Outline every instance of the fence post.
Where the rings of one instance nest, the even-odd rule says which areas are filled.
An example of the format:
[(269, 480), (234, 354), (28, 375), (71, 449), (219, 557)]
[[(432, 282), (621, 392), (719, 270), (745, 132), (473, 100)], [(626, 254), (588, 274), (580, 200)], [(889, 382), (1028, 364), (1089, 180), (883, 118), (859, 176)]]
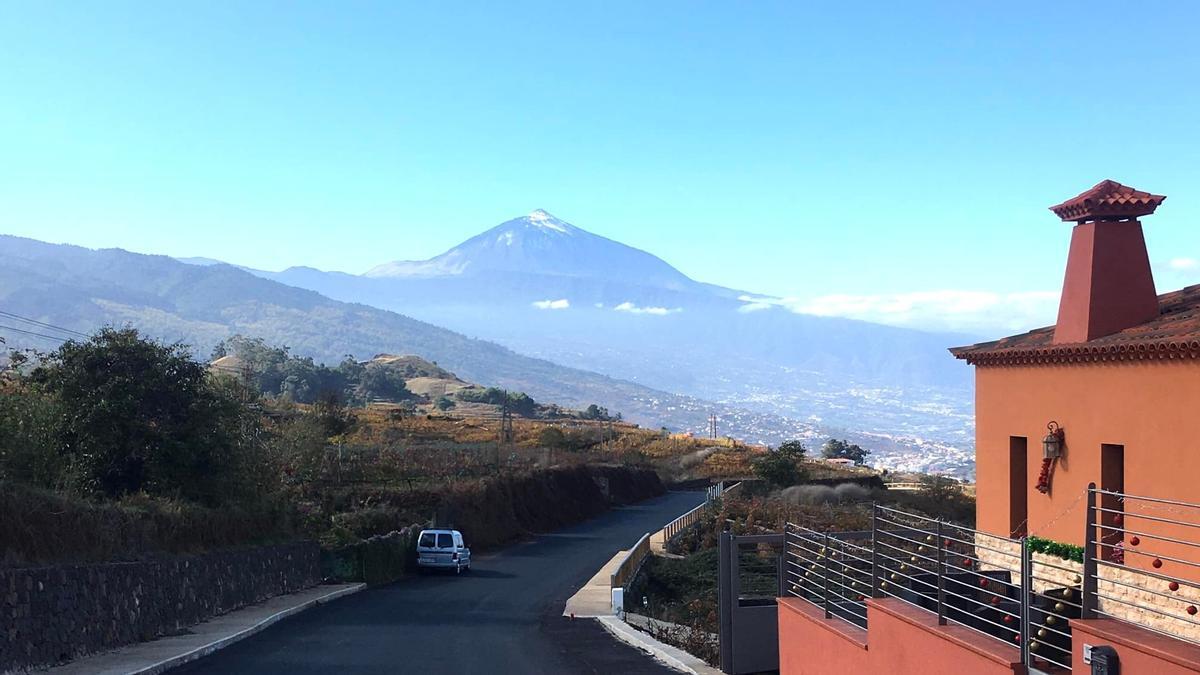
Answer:
[(829, 542), (829, 535), (826, 531), (823, 535), (822, 556), (823, 578), (823, 594), (824, 616), (827, 619), (832, 618), (830, 599), (829, 578), (829, 561), (830, 557)]
[(878, 515), (877, 504), (873, 503), (872, 508), (871, 531), (871, 587), (870, 598), (878, 598), (882, 597), (879, 584), (879, 569), (877, 540), (878, 534)]
[(1018, 632), (1022, 665), (1031, 666), (1030, 638), (1032, 634), (1030, 630), (1031, 616), (1031, 603), (1033, 590), (1032, 575), (1032, 552), (1029, 546), (1027, 536), (1022, 536), (1021, 541), (1021, 589), (1019, 627)]
[(938, 625), (946, 625), (945, 608), (945, 594), (943, 569), (944, 555), (943, 528), (942, 518), (936, 520), (936, 527), (937, 549), (936, 562), (937, 568), (936, 572), (937, 588), (937, 617)]
[(725, 530), (719, 536), (718, 603), (718, 634), (721, 671), (728, 673), (733, 671), (733, 609), (738, 600), (734, 585), (737, 573), (735, 556), (736, 548), (730, 532)]
[(1083, 580), (1081, 590), (1081, 619), (1096, 619), (1096, 614), (1098, 583), (1097, 576), (1098, 572), (1096, 544), (1096, 483), (1089, 483), (1086, 504), (1086, 529), (1084, 543)]
[(787, 595), (787, 568), (788, 542), (790, 533), (791, 523), (785, 523), (784, 530), (783, 545), (777, 556), (777, 583), (778, 581), (777, 597), (782, 598)]

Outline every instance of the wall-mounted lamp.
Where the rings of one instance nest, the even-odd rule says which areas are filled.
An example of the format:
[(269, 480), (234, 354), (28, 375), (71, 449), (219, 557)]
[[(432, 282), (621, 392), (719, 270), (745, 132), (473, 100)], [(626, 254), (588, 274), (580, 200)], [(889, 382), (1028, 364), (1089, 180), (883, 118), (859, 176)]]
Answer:
[(1056, 421), (1050, 421), (1047, 426), (1049, 432), (1043, 440), (1044, 459), (1056, 459), (1061, 457), (1065, 442), (1065, 435), (1063, 430)]

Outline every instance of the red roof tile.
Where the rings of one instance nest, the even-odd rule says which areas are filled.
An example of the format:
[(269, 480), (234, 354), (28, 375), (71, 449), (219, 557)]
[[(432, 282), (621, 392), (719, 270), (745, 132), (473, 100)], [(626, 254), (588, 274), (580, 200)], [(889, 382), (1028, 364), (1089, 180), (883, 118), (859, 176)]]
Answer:
[(1053, 344), (1055, 327), (1051, 326), (990, 342), (949, 349), (953, 355), (974, 365), (1020, 365), (1151, 359), (1187, 359), (1200, 358), (1200, 284), (1158, 296), (1161, 313), (1157, 318), (1119, 332), (1082, 343)]
[(1108, 220), (1134, 218), (1153, 213), (1165, 197), (1138, 190), (1110, 180), (1104, 180), (1092, 188), (1071, 199), (1049, 208), (1064, 221)]

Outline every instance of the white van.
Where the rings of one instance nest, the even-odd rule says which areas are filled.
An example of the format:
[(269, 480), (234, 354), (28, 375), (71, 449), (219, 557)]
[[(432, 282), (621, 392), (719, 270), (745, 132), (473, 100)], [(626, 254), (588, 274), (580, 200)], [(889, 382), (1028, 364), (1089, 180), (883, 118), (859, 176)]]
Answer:
[(470, 570), (471, 564), (471, 556), (470, 549), (466, 547), (461, 533), (457, 530), (441, 529), (422, 530), (419, 536), (417, 545), (418, 567), (424, 569), (453, 569), (457, 573)]

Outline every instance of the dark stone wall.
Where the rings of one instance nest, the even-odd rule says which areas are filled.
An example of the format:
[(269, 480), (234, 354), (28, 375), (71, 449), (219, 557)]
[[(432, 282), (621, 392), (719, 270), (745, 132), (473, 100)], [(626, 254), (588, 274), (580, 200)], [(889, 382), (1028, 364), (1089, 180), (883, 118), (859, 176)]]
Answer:
[(188, 556), (163, 556), (144, 561), (0, 570), (0, 671), (48, 665), (127, 644), (176, 634), (201, 621), (275, 596), (309, 587), (320, 581), (320, 550), (314, 541)]

